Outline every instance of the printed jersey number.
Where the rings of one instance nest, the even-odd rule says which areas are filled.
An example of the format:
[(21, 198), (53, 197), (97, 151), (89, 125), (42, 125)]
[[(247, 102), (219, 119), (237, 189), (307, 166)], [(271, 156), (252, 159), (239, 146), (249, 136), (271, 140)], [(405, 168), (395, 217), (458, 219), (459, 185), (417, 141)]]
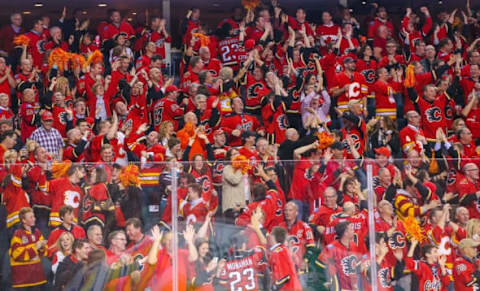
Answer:
[(235, 52), (236, 52), (238, 48), (238, 44), (233, 44), (230, 46), (224, 46), (221, 48), (222, 54), (222, 58), (224, 62), (228, 62), (236, 60), (236, 56)]
[[(229, 274), (229, 279), (233, 279), (230, 284), (230, 290), (233, 291), (254, 290), (255, 288), (255, 283), (254, 270), (251, 268), (247, 268), (249, 269), (244, 269), (242, 273), (238, 272), (233, 272)], [(246, 282), (246, 286), (242, 286), (236, 287), (236, 285), (241, 282)], [(242, 277), (246, 278), (246, 281), (242, 281)]]

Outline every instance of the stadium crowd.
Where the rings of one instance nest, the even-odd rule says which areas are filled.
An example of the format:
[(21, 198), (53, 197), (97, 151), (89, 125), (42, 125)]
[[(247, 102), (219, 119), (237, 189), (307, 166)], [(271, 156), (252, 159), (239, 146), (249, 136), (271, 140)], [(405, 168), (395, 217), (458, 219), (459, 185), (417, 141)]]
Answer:
[[(392, 23), (386, 7), (373, 3), (371, 14), (361, 22), (344, 6), (335, 13), (324, 10), (321, 23), (308, 23), (306, 10), (300, 7), (290, 16), (278, 1), (245, 0), (214, 28), (202, 23), (199, 8), (189, 10), (181, 24), (182, 56), (178, 76), (169, 76), (167, 43), (172, 41), (164, 19), (152, 15), (146, 25), (134, 27), (116, 10), (110, 10), (108, 19), (94, 28), (79, 9), (69, 15), (65, 7), (59, 19), (37, 18), (31, 27), (22, 27), (22, 14), (11, 14), (11, 23), (0, 30), (0, 175), (3, 212), (2, 233), (9, 243), (3, 254), (2, 287), (23, 290), (173, 290), (173, 257), (177, 263), (178, 290), (371, 290), (371, 255), (376, 260), (376, 290), (477, 290), (480, 286), (480, 175), (480, 103), (480, 10), (472, 9), (468, 0), (464, 8), (447, 11), (435, 6), (437, 14), (432, 16), (428, 7), (406, 8), (401, 23)], [(369, 241), (368, 204), (368, 183), (373, 187), (375, 241)], [(176, 205), (180, 231), (172, 233), (172, 210)], [(372, 169), (372, 180), (368, 179), (367, 167)], [(370, 244), (375, 244), (375, 254), (370, 254)], [(178, 252), (172, 242), (178, 237)]]

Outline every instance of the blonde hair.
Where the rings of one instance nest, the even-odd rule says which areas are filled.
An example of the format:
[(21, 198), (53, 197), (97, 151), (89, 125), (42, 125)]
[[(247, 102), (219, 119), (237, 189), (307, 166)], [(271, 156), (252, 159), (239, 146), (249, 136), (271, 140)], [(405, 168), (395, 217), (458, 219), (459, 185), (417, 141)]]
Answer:
[(56, 248), (60, 251), (65, 254), (66, 252), (66, 250), (64, 250), (61, 244), (61, 241), (63, 237), (67, 236), (69, 239), (71, 243), (71, 246), (70, 253), (73, 249), (73, 244), (74, 240), (75, 240), (73, 235), (69, 232), (68, 231), (61, 233), (57, 240), (55, 244)]
[(18, 154), (16, 150), (12, 149), (5, 151), (3, 158), (5, 162), (6, 163), (11, 164), (15, 164), (17, 162)]
[(166, 137), (167, 133), (167, 126), (170, 124), (174, 125), (173, 124), (171, 121), (163, 121), (160, 125), (158, 133), (159, 133), (159, 140), (161, 140)]
[(55, 92), (59, 92), (63, 94), (65, 96), (70, 96), (70, 93), (69, 82), (67, 78), (62, 76), (57, 78), (57, 84), (55, 90)]
[(478, 234), (480, 231), (480, 219), (474, 218), (468, 221), (466, 225), (467, 238), (472, 238), (474, 234)]

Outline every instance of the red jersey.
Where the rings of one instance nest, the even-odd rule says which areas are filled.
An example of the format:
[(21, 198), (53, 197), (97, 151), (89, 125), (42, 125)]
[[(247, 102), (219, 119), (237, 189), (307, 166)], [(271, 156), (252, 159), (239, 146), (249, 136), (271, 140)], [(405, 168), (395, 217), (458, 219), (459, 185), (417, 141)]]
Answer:
[(388, 31), (388, 34), (391, 38), (394, 34), (394, 30), (395, 32), (394, 26), (391, 21), (387, 20), (384, 20), (378, 17), (376, 17), (373, 21), (369, 23), (368, 34), (368, 38), (372, 38), (372, 39), (377, 37), (377, 32), (379, 27), (382, 26), (386, 26)]
[(236, 65), (238, 64), (238, 60), (237, 56), (239, 45), (240, 47), (239, 41), (239, 37), (237, 36), (232, 36), (234, 37), (229, 37), (219, 41), (218, 44), (218, 49), (220, 56), (220, 60), (223, 66), (231, 66)]
[(336, 285), (339, 289), (354, 290), (358, 290), (358, 275), (357, 268), (361, 260), (360, 252), (355, 243), (352, 240), (347, 247), (337, 240), (335, 240), (324, 248), (318, 257), (315, 263), (322, 268), (328, 270)]
[(116, 25), (112, 23), (110, 23), (103, 27), (103, 31), (101, 32), (101, 36), (103, 40), (113, 39), (120, 33), (124, 33), (128, 36), (125, 37), (128, 39), (135, 36), (135, 32), (133, 28), (128, 22), (122, 21), (119, 26)]
[(243, 290), (259, 290), (258, 278), (258, 274), (264, 271), (265, 267), (265, 259), (263, 250), (259, 248), (255, 248), (254, 250), (240, 254), (234, 255), (228, 258), (220, 275), (220, 284), (230, 291)]
[(334, 44), (337, 40), (337, 36), (339, 31), (339, 26), (335, 25), (333, 22), (329, 25), (324, 25), (326, 24), (318, 25), (316, 28), (316, 37), (319, 42), (320, 40), (320, 46), (324, 48), (327, 44), (333, 42)]
[(20, 226), (14, 233), (10, 243), (10, 251), (9, 249), (10, 258), (12, 285), (13, 288), (25, 288), (39, 286), (47, 283), (47, 281), (43, 269), (41, 261), (41, 257), (45, 255), (45, 251), (42, 252), (36, 249), (35, 244), (39, 241), (45, 240), (39, 229), (33, 227), (31, 232)]
[(26, 139), (30, 137), (33, 132), (37, 128), (35, 124), (36, 122), (36, 113), (38, 109), (34, 104), (30, 103), (22, 103), (19, 110), (19, 115), (21, 122), (20, 127), (21, 131), (21, 135), (22, 141), (26, 142), (25, 141)]
[(474, 275), (477, 270), (477, 266), (472, 260), (462, 256), (458, 256), (455, 261), (453, 273), (455, 290), (460, 291), (470, 291), (479, 290), (480, 286), (480, 282), (478, 282), (476, 276)]
[(67, 118), (68, 115), (65, 107), (61, 107), (57, 106), (54, 105), (52, 109), (53, 117), (53, 127), (57, 129), (63, 138), (66, 138), (66, 134)]
[(51, 197), (47, 191), (48, 185), (46, 173), (40, 166), (34, 165), (27, 173), (28, 180), (29, 182), (26, 190), (29, 194), (31, 199), (31, 204), (33, 208), (41, 208), (45, 209), (50, 210), (51, 204)]
[[(389, 251), (385, 257), (385, 260), (388, 261), (391, 266), (395, 265), (397, 261), (393, 253), (396, 249), (404, 249), (404, 255), (408, 254), (407, 253), (405, 231), (404, 227), (401, 221), (397, 221), (397, 224), (392, 234), (388, 237), (387, 244)], [(379, 218), (375, 220), (375, 231), (382, 232), (386, 232), (393, 227), (390, 224), (379, 217)]]
[(424, 132), (425, 136), (428, 140), (432, 141), (436, 140), (436, 133), (437, 129), (442, 128), (443, 132), (447, 132), (447, 127), (445, 115), (446, 98), (444, 95), (439, 97), (433, 102), (429, 102), (422, 98), (417, 98), (416, 102), (420, 111), (422, 119), (422, 125)]
[(459, 195), (460, 203), (466, 199), (471, 199), (468, 197), (474, 196), (473, 200), (465, 206), (469, 211), (471, 218), (480, 218), (480, 204), (476, 196), (476, 192), (480, 190), (480, 183), (474, 183), (465, 177), (461, 179), (457, 179), (456, 187)]
[(48, 246), (48, 257), (50, 257), (54, 255), (58, 250), (57, 246), (56, 248), (56, 243), (62, 233), (66, 232), (70, 232), (76, 240), (77, 239), (86, 238), (86, 234), (83, 228), (75, 224), (72, 225), (70, 229), (66, 229), (62, 223), (49, 234), (47, 246)]
[(410, 125), (405, 126), (400, 132), (400, 141), (403, 153), (406, 155), (409, 151), (414, 150), (416, 150), (419, 154), (423, 148), (423, 144), (421, 142), (417, 142), (416, 135), (424, 136), (423, 130), (414, 126), (409, 124)]
[(187, 224), (194, 224), (200, 222), (200, 223), (204, 222), (209, 210), (208, 208), (208, 204), (201, 198), (200, 198), (193, 201), (188, 201), (190, 202), (183, 201), (180, 206), (180, 211), (182, 211)]
[(258, 81), (249, 73), (247, 73), (246, 78), (246, 86), (245, 84), (246, 93), (245, 108), (251, 110), (255, 110), (260, 108), (263, 97), (267, 95), (270, 90), (268, 89), (266, 84), (263, 79)]
[(177, 130), (178, 128), (178, 121), (182, 118), (184, 113), (183, 108), (179, 106), (176, 102), (164, 97), (152, 104), (149, 111), (150, 111), (152, 116), (151, 119), (153, 122), (154, 127), (158, 127), (164, 121), (171, 121), (174, 125), (174, 129)]
[[(377, 264), (377, 290), (382, 291), (393, 291), (394, 289), (392, 282), (392, 269), (394, 265), (390, 264), (387, 260), (383, 259), (380, 265)], [(371, 278), (366, 276), (368, 274), (364, 274), (362, 282), (363, 282), (363, 286), (364, 290), (372, 290), (371, 285)], [(365, 260), (370, 260), (370, 258), (365, 258)]]
[(335, 214), (342, 212), (342, 207), (338, 206), (334, 209), (328, 207), (324, 205), (321, 205), (318, 210), (318, 211), (314, 213), (310, 221), (312, 223), (318, 226), (322, 226), (327, 227), (327, 226), (330, 222)]
[(353, 241), (359, 250), (366, 251), (364, 240), (365, 236), (368, 235), (368, 228), (367, 221), (368, 217), (362, 212), (358, 214), (353, 216), (347, 216), (342, 213), (332, 216), (332, 221), (328, 225), (325, 231), (324, 238), (326, 245), (337, 239), (335, 229), (335, 225), (341, 222), (348, 221), (352, 224), (355, 232), (354, 236)]
[(264, 123), (268, 141), (275, 144), (281, 144), (286, 138), (286, 131), (289, 127), (288, 119), (286, 113), (286, 107), (283, 101), (279, 104), (275, 102), (270, 102), (264, 105), (261, 110), (262, 119)]
[(376, 117), (384, 116), (388, 116), (395, 121), (396, 117), (396, 104), (395, 100), (393, 96), (394, 90), (389, 84), (381, 80), (377, 80), (373, 85), (373, 92), (375, 97), (376, 107)]
[[(354, 143), (355, 148), (360, 155), (363, 155), (366, 146), (367, 136), (366, 124), (362, 117), (358, 117), (358, 123), (354, 127), (350, 129), (342, 128), (341, 131), (344, 137), (350, 135)], [(347, 143), (346, 148), (346, 158), (352, 160), (354, 159), (350, 147)]]
[(44, 35), (43, 34), (39, 34), (33, 30), (29, 32), (24, 35), (29, 38), (28, 51), (32, 56), (33, 60), (33, 67), (35, 67), (39, 69), (42, 67), (44, 59), (44, 55), (46, 51), (45, 47), (46, 39)]
[(336, 75), (336, 80), (335, 84), (332, 89), (333, 90), (343, 87), (348, 84), (348, 89), (344, 93), (337, 97), (337, 107), (342, 113), (348, 109), (348, 104), (349, 100), (356, 100), (361, 99), (367, 96), (369, 88), (363, 75), (357, 72), (353, 72), (352, 76), (348, 76), (344, 71)]
[[(273, 290), (298, 291), (303, 290), (298, 278), (294, 262), (293, 263), (289, 249), (285, 245), (281, 244), (276, 244), (270, 248), (270, 252), (268, 261), (271, 271), (270, 276), (271, 274), (272, 284), (278, 286)], [(281, 286), (280, 288), (277, 287)]]
[(19, 213), (20, 210), (25, 207), (30, 207), (29, 198), (27, 194), (22, 188), (22, 165), (18, 164), (10, 166), (11, 181), (6, 187), (2, 189), (2, 202), (5, 206), (7, 213), (7, 228), (9, 228), (20, 222)]
[(59, 211), (61, 206), (68, 205), (74, 207), (74, 212), (75, 222), (78, 215), (80, 206), (83, 196), (83, 190), (77, 185), (72, 184), (68, 178), (58, 178), (49, 182), (48, 189), (52, 199), (52, 208), (50, 214), (50, 225), (55, 227), (61, 224), (62, 222), (59, 216)]
[(405, 264), (405, 268), (413, 272), (417, 276), (419, 283), (419, 291), (440, 291), (445, 289), (450, 282), (449, 275), (442, 276), (440, 268), (438, 265), (430, 265), (425, 262), (417, 260), (413, 260), (412, 258), (406, 257), (404, 258)]
[(284, 222), (279, 225), (288, 230), (288, 236), (286, 242), (291, 253), (292, 258), (297, 270), (301, 270), (302, 264), (306, 251), (307, 247), (314, 247), (315, 243), (312, 229), (310, 227), (306, 222), (296, 220), (293, 225), (289, 226)]
[(224, 116), (221, 121), (220, 127), (227, 133), (227, 137), (229, 141), (228, 144), (231, 146), (242, 146), (241, 134), (238, 138), (232, 135), (232, 131), (236, 129), (240, 130), (242, 133), (246, 131), (251, 131), (255, 132), (261, 128), (260, 122), (259, 122), (258, 118), (248, 114), (240, 114), (232, 113)]

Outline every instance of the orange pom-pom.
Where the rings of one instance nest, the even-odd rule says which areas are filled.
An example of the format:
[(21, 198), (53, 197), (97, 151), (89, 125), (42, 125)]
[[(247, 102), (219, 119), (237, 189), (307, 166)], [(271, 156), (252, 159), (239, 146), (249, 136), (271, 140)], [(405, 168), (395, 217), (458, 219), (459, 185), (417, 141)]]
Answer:
[(237, 170), (241, 170), (242, 173), (245, 174), (251, 169), (250, 161), (243, 155), (237, 155), (239, 156), (234, 157), (232, 161), (232, 167)]
[(103, 63), (103, 55), (99, 50), (95, 50), (88, 58), (86, 62), (86, 65), (89, 66), (93, 64), (102, 63)]
[(405, 231), (408, 239), (414, 238), (419, 242), (425, 241), (426, 237), (418, 221), (415, 217), (409, 216), (403, 220)]
[(327, 148), (331, 146), (334, 142), (334, 138), (332, 135), (325, 131), (323, 131), (321, 132), (316, 134), (317, 137), (319, 141), (319, 144), (318, 149), (320, 149), (322, 150)]
[(121, 172), (119, 177), (121, 182), (124, 187), (133, 186), (139, 187), (140, 183), (139, 174), (139, 170), (138, 166), (134, 165), (128, 165), (127, 167), (123, 168), (122, 172)]
[(69, 61), (69, 53), (65, 52), (64, 50), (60, 48), (56, 48), (51, 52), (49, 57), (48, 60), (49, 69), (53, 67), (53, 65), (57, 65), (59, 71), (64, 71), (66, 63), (67, 65)]
[(242, 4), (245, 9), (248, 10), (254, 9), (259, 6), (261, 1), (259, 0), (242, 0)]
[(66, 177), (67, 175), (67, 173), (72, 164), (72, 163), (70, 160), (66, 160), (62, 162), (54, 162), (52, 165), (52, 170), (51, 170), (53, 178), (57, 178)]
[(21, 34), (21, 35), (15, 37), (13, 41), (14, 45), (19, 46), (24, 46), (22, 45), (28, 46), (30, 41), (30, 40), (25, 34)]
[(73, 68), (78, 67), (78, 66), (82, 67), (85, 65), (86, 61), (85, 57), (82, 55), (73, 53), (69, 53), (69, 59), (71, 63)]
[(407, 66), (405, 74), (404, 86), (408, 88), (411, 88), (415, 86), (415, 79), (414, 66), (410, 64), (410, 65)]
[(206, 47), (208, 46), (210, 42), (210, 38), (207, 36), (203, 34), (199, 33), (192, 33), (192, 35), (200, 40), (200, 43), (201, 47)]

